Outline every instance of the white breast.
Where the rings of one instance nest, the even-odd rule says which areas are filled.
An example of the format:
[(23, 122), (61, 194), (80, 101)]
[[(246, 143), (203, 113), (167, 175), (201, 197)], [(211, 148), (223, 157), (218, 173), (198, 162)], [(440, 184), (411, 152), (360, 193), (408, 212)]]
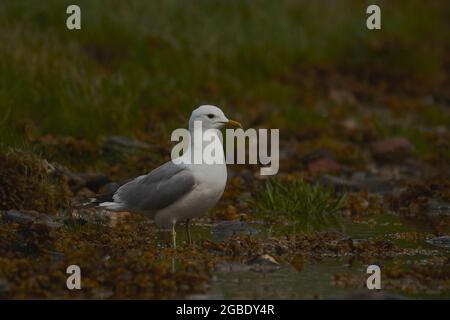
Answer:
[(220, 164), (194, 164), (186, 165), (196, 178), (196, 185), (192, 191), (187, 194), (182, 198), (171, 205), (157, 212), (155, 216), (155, 221), (158, 226), (162, 228), (171, 228), (173, 224), (180, 220), (196, 218), (203, 216), (216, 204), (221, 197), (225, 188), (227, 179), (227, 169), (224, 161)]

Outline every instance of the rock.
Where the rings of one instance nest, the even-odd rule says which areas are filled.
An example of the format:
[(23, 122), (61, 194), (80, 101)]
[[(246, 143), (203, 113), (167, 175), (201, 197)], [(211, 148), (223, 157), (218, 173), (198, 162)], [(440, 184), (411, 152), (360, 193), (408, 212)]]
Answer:
[(371, 146), (371, 150), (374, 158), (380, 161), (395, 161), (403, 159), (410, 154), (414, 147), (407, 139), (400, 137), (391, 138), (374, 142)]
[(104, 145), (107, 150), (128, 153), (135, 153), (141, 151), (149, 150), (153, 148), (152, 146), (144, 142), (127, 137), (121, 136), (109, 136), (106, 140)]
[(358, 182), (334, 176), (327, 175), (323, 175), (316, 179), (317, 183), (326, 187), (330, 187), (334, 189), (334, 190), (338, 192), (351, 191), (355, 192), (360, 190), (362, 186)]
[(34, 211), (29, 211), (7, 210), (3, 215), (3, 219), (9, 222), (14, 222), (20, 224), (28, 224), (32, 225), (35, 224), (42, 225), (49, 228), (58, 228), (62, 227), (62, 224), (53, 221), (48, 215)]
[(350, 132), (353, 132), (359, 129), (359, 128), (358, 124), (354, 118), (348, 118), (341, 122), (341, 126), (346, 130)]
[(405, 208), (407, 208), (408, 215), (414, 217), (425, 216), (431, 220), (428, 221), (439, 220), (444, 219), (450, 217), (450, 203), (431, 198), (427, 199), (426, 197), (426, 193), (423, 193), (406, 204)]
[(334, 153), (327, 149), (322, 149), (324, 148), (320, 149), (317, 149), (313, 151), (308, 153), (305, 155), (301, 157), (302, 162), (306, 164), (306, 165), (309, 163), (314, 161), (318, 159), (325, 158), (333, 160), (335, 160), (335, 156)]
[(280, 264), (271, 256), (267, 254), (263, 254), (263, 255), (258, 256), (248, 261), (247, 264), (250, 265), (250, 270), (258, 272), (270, 272), (275, 271), (281, 268)]
[(256, 257), (249, 260), (245, 263), (233, 261), (234, 262), (221, 262), (215, 265), (215, 271), (219, 273), (239, 273), (251, 271), (258, 272), (272, 272), (278, 270), (282, 267), (273, 257), (267, 254), (265, 254)]
[(98, 190), (99, 194), (111, 194), (115, 193), (120, 186), (121, 185), (115, 182), (110, 182), (101, 187), (99, 191)]
[(335, 172), (340, 171), (341, 167), (337, 162), (331, 159), (327, 158), (320, 158), (311, 162), (307, 165), (307, 169), (310, 173), (314, 174), (323, 173)]
[(32, 212), (27, 212), (29, 213), (12, 210), (7, 210), (3, 215), (3, 219), (8, 222), (14, 222), (20, 224), (27, 224), (32, 223), (36, 220), (36, 215)]
[(390, 194), (395, 188), (395, 183), (392, 179), (386, 178), (377, 178), (373, 177), (375, 178), (369, 178), (362, 180), (359, 181), (359, 182), (361, 186), (361, 190), (366, 190), (370, 193), (383, 194)]
[(256, 230), (247, 223), (242, 221), (222, 221), (215, 226), (212, 232), (214, 239), (218, 241), (223, 241), (228, 239), (234, 235), (241, 234), (252, 235), (256, 234)]
[(108, 176), (102, 173), (73, 173), (67, 168), (63, 166), (58, 164), (54, 164), (54, 169), (59, 175), (64, 176), (67, 180), (69, 187), (74, 194), (76, 194), (81, 190), (86, 187), (92, 191), (97, 192), (103, 186), (111, 182)]
[(84, 181), (84, 185), (89, 189), (96, 193), (98, 192), (101, 187), (111, 182), (111, 181), (107, 175), (100, 173), (80, 173), (76, 175), (80, 178), (80, 179)]
[(335, 161), (335, 155), (330, 150), (326, 149), (317, 149), (301, 157), (301, 160), (304, 164), (309, 172), (313, 174), (321, 173), (334, 172), (339, 171), (342, 167)]
[(385, 178), (375, 178), (377, 177), (369, 178), (353, 179), (349, 179), (328, 175), (321, 175), (316, 181), (320, 184), (324, 186), (333, 188), (337, 192), (348, 192), (367, 191), (370, 193), (387, 194), (393, 191), (395, 187), (395, 183), (391, 179)]
[(64, 176), (67, 180), (68, 185), (72, 192), (76, 194), (77, 192), (83, 188), (86, 184), (85, 180), (76, 174), (71, 172), (70, 170), (63, 166), (56, 163), (54, 165), (55, 170), (59, 175)]
[(427, 204), (427, 211), (426, 213), (430, 216), (437, 217), (446, 216), (450, 216), (450, 203), (434, 199), (430, 199)]
[(450, 236), (440, 236), (442, 237), (438, 237), (425, 241), (433, 245), (441, 247), (450, 248)]
[(250, 264), (266, 264), (275, 265), (279, 265), (279, 263), (271, 256), (267, 254), (263, 254), (253, 259), (248, 262)]

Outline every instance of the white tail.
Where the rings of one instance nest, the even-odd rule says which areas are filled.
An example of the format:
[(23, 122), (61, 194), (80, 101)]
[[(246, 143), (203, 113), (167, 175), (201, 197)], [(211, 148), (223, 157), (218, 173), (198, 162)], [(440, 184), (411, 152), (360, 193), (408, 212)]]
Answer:
[(113, 211), (122, 211), (123, 209), (122, 204), (114, 202), (103, 202), (99, 204), (99, 207), (105, 208), (105, 209)]

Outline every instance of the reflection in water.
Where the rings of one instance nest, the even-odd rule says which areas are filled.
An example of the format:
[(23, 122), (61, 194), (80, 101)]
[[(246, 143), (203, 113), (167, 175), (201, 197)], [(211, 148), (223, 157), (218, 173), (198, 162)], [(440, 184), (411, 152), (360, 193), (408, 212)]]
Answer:
[(172, 268), (172, 273), (175, 273), (176, 272), (175, 257), (173, 257), (171, 258)]
[(330, 298), (345, 295), (347, 291), (344, 289), (334, 287), (332, 283), (334, 273), (341, 272), (347, 272), (352, 269), (355, 272), (363, 271), (362, 265), (355, 265), (350, 267), (348, 263), (342, 259), (328, 259), (327, 261), (323, 261), (318, 265), (308, 265), (300, 272), (294, 268), (288, 265), (277, 271), (266, 273), (247, 271), (243, 271), (235, 266), (231, 267), (228, 272), (217, 272), (216, 279), (213, 284), (213, 290), (220, 291), (223, 293), (225, 299), (229, 298), (236, 299), (299, 299)]
[[(289, 261), (280, 261), (276, 268), (255, 268), (251, 263), (232, 262), (220, 263), (216, 266), (212, 276), (210, 289), (206, 294), (186, 296), (190, 299), (202, 298), (211, 299), (314, 299), (319, 298), (323, 299), (362, 298), (368, 299), (377, 297), (377, 293), (366, 290), (363, 283), (360, 289), (348, 289), (334, 285), (333, 280), (336, 274), (348, 273), (358, 276), (366, 274), (367, 265), (373, 263), (381, 265), (389, 265), (393, 261), (386, 260), (368, 261), (362, 262), (354, 257), (327, 258), (313, 262), (306, 260), (300, 254)], [(207, 239), (215, 242), (226, 241), (226, 238), (237, 233), (250, 234), (259, 239), (297, 233), (291, 225), (270, 226), (260, 223), (239, 224), (227, 222), (216, 225), (193, 225), (192, 232), (194, 244), (201, 239)], [(370, 225), (364, 221), (353, 221), (349, 220), (345, 223), (344, 232), (356, 239), (362, 239), (382, 237), (390, 238), (396, 234), (413, 230), (398, 217), (391, 215), (381, 215), (376, 217), (376, 223)], [(166, 256), (161, 258), (170, 263), (173, 274), (181, 269), (177, 266), (177, 255), (188, 246), (188, 241), (182, 224), (177, 236), (178, 249)], [(170, 231), (160, 230), (157, 234), (157, 244), (162, 248), (171, 248), (172, 239)], [(412, 260), (418, 258), (413, 256), (403, 256), (395, 259), (404, 265), (408, 265)], [(417, 243), (408, 245), (417, 246)]]

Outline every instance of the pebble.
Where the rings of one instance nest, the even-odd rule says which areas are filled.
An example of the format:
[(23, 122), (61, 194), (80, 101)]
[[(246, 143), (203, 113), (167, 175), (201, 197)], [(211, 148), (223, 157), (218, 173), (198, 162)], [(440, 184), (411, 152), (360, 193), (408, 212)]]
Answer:
[(56, 222), (46, 214), (40, 213), (36, 211), (29, 211), (7, 210), (3, 215), (3, 219), (10, 222), (14, 222), (20, 224), (37, 224), (45, 226), (49, 228), (59, 228), (63, 225), (57, 222)]

